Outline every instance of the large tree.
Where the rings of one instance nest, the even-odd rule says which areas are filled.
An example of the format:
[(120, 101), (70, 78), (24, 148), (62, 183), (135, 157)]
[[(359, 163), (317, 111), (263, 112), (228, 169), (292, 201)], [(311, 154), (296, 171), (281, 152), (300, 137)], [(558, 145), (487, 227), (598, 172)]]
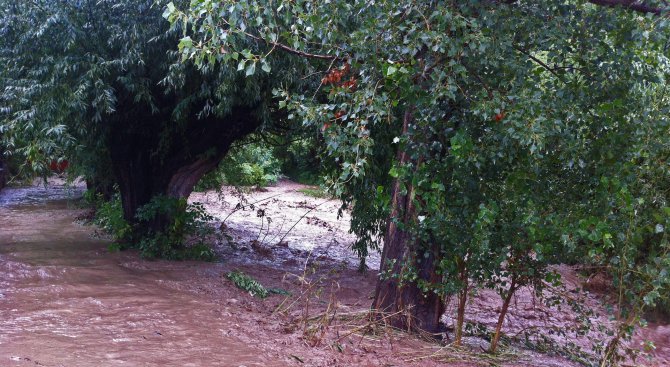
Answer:
[[(26, 2), (0, 1), (0, 62), (2, 66), (0, 84), (0, 129), (1, 143), (9, 153), (23, 157), (26, 168), (44, 173), (52, 160), (67, 157), (76, 173), (82, 173), (91, 185), (108, 195), (110, 185), (119, 184), (125, 220), (136, 224), (136, 210), (157, 195), (177, 197), (188, 196), (196, 182), (206, 173), (216, 167), (233, 142), (254, 131), (277, 113), (268, 103), (271, 99), (271, 80), (262, 76), (245, 78), (233, 68), (223, 65), (201, 68), (182, 64), (175, 46), (180, 37), (180, 29), (170, 29), (170, 24), (162, 18), (163, 7), (153, 0), (98, 1), (92, 0), (68, 1), (39, 0)], [(163, 219), (149, 224), (160, 227), (165, 224)]]
[[(391, 315), (397, 326), (436, 331), (444, 308), (444, 295), (459, 293), (464, 304), (470, 280), (496, 287), (507, 305), (515, 290), (526, 283), (542, 286), (548, 264), (577, 257), (619, 270), (621, 287), (625, 275), (641, 281), (630, 297), (650, 303), (669, 278), (645, 288), (645, 283), (667, 265), (668, 242), (644, 233), (661, 219), (646, 215), (636, 241), (630, 242), (632, 225), (619, 215), (624, 209), (614, 204), (616, 193), (600, 184), (602, 177), (612, 175), (624, 164), (629, 170), (628, 183), (614, 190), (635, 190), (640, 203), (654, 196), (653, 212), (661, 214), (667, 205), (661, 178), (640, 166), (625, 165), (655, 140), (653, 156), (665, 163), (665, 140), (659, 138), (666, 129), (668, 101), (664, 86), (668, 76), (667, 27), (663, 2), (611, 1), (430, 1), (420, 2), (376, 1), (193, 1), (188, 9), (169, 7), (166, 16), (176, 25), (189, 27), (179, 46), (185, 58), (202, 67), (230, 63), (252, 75), (268, 60), (307, 60), (303, 68), (290, 71), (319, 85), (311, 90), (284, 88), (276, 92), (280, 104), (297, 120), (322, 132), (335, 172), (331, 186), (346, 202), (353, 204), (353, 227), (365, 246), (383, 238), (382, 268), (373, 306)], [(633, 276), (630, 265), (653, 264), (646, 275)], [(636, 252), (638, 241), (656, 249), (652, 253)], [(652, 184), (638, 186), (640, 176), (653, 175)], [(635, 257), (623, 270), (620, 256)], [(604, 235), (604, 223), (619, 230)], [(584, 228), (577, 234), (573, 230), (578, 224)], [(596, 221), (601, 229), (593, 233)]]

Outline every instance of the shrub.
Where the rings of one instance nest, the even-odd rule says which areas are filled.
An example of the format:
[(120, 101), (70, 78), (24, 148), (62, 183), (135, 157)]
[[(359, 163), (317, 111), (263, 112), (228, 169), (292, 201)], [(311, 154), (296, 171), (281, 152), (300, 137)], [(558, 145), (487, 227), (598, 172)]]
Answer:
[(105, 201), (100, 194), (95, 194), (88, 190), (83, 197), (91, 205), (95, 207), (95, 216), (92, 222), (114, 239), (115, 243), (110, 246), (110, 250), (118, 250), (130, 248), (139, 248), (142, 257), (149, 258), (163, 258), (173, 260), (184, 260), (189, 259), (211, 261), (216, 257), (213, 251), (205, 242), (215, 231), (207, 224), (214, 219), (208, 214), (200, 203), (188, 204), (185, 198), (179, 199), (163, 196), (154, 197), (148, 204), (138, 209), (137, 216), (138, 221), (137, 226), (145, 226), (151, 228), (163, 228), (159, 230), (149, 230), (147, 234), (139, 238), (135, 237), (135, 228), (124, 219), (122, 206), (118, 191), (112, 195), (111, 200)]
[(274, 157), (272, 149), (263, 144), (254, 143), (241, 146), (235, 149), (231, 150), (230, 154), (224, 159), (220, 166), (223, 174), (224, 179), (227, 184), (239, 186), (266, 186), (277, 181), (280, 174), (280, 162)]
[(275, 149), (275, 156), (281, 161), (281, 169), (284, 174), (291, 179), (302, 184), (315, 185), (322, 183), (322, 166), (320, 156), (320, 149), (317, 141), (311, 137), (306, 139), (299, 139), (279, 148)]
[(219, 165), (217, 169), (204, 176), (196, 186), (195, 191), (217, 190), (224, 184), (236, 186), (254, 186), (263, 187), (276, 182), (280, 175), (281, 169), (279, 160), (275, 157), (272, 149), (264, 144), (260, 143), (249, 143), (233, 148)]
[(88, 190), (84, 198), (95, 207), (95, 216), (92, 222), (102, 229), (106, 233), (112, 237), (117, 241), (124, 241), (128, 240), (132, 233), (132, 228), (123, 217), (123, 210), (120, 197), (117, 191), (109, 201), (104, 201), (100, 195), (91, 194)]
[(168, 223), (163, 230), (150, 230), (148, 235), (143, 236), (139, 241), (138, 246), (143, 257), (150, 258), (164, 258), (174, 260), (192, 259), (210, 261), (214, 259), (214, 253), (205, 242), (213, 233), (213, 229), (207, 224), (214, 219), (208, 214), (200, 203), (188, 204), (186, 198), (175, 198), (163, 196), (156, 196), (150, 202), (138, 210), (137, 218), (141, 224), (161, 228), (161, 223)]

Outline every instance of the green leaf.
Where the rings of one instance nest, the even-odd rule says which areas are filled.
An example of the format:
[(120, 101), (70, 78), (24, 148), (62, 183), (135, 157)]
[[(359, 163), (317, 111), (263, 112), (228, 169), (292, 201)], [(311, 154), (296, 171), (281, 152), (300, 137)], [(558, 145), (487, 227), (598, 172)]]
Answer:
[(245, 75), (248, 76), (250, 76), (254, 74), (256, 69), (256, 64), (257, 63), (253, 62), (247, 66), (245, 71)]
[(163, 18), (168, 19), (173, 15), (176, 9), (175, 5), (171, 2), (169, 3), (168, 3), (162, 15)]
[(264, 62), (261, 62), (263, 72), (270, 73), (271, 69), (270, 65), (265, 61), (263, 61)]
[(399, 171), (396, 167), (392, 167), (389, 172), (389, 175), (394, 178), (400, 177), (399, 176)]
[(185, 49), (189, 49), (192, 48), (193, 44), (193, 42), (190, 36), (187, 36), (180, 39), (178, 46), (179, 50), (182, 51)]

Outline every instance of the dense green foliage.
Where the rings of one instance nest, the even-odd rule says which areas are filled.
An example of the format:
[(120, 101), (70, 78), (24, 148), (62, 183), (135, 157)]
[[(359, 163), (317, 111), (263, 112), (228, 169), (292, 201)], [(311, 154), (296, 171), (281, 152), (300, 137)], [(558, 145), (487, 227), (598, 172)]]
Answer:
[[(619, 296), (615, 316), (624, 331), (636, 323), (641, 311), (670, 294), (670, 246), (665, 236), (670, 207), (667, 194), (668, 156), (668, 21), (642, 6), (619, 9), (599, 6), (608, 2), (556, 1), (526, 2), (444, 1), (412, 2), (380, 1), (372, 5), (366, 1), (295, 2), (199, 0), (186, 9), (169, 6), (165, 16), (176, 25), (190, 28), (179, 44), (184, 59), (203, 67), (216, 64), (234, 65), (247, 76), (268, 72), (281, 79), (266, 63), (286, 59), (302, 59), (310, 62), (292, 73), (315, 81), (318, 87), (311, 90), (282, 88), (275, 91), (279, 106), (287, 110), (291, 118), (322, 132), (327, 152), (334, 169), (330, 184), (344, 201), (353, 205), (353, 229), (362, 241), (357, 248), (363, 256), (376, 239), (385, 238), (387, 247), (393, 240), (386, 217), (411, 237), (401, 258), (389, 258), (385, 249), (384, 273), (400, 288), (418, 287), (423, 292), (444, 295), (467, 291), (468, 283), (497, 289), (505, 300), (519, 287), (530, 283), (539, 288), (556, 279), (546, 266), (564, 261), (599, 267), (613, 276)], [(615, 350), (624, 334), (623, 330), (608, 343), (603, 360), (616, 361)], [(411, 204), (398, 208), (397, 194), (406, 196)], [(428, 277), (421, 271), (432, 268)]]
[(219, 167), (215, 170), (204, 176), (195, 189), (200, 191), (212, 189), (216, 190), (220, 189), (222, 185), (226, 184), (234, 186), (251, 186), (264, 187), (271, 184), (276, 183), (280, 175), (280, 163), (273, 153), (273, 149), (262, 143), (257, 143), (252, 141), (247, 143), (243, 142), (232, 148), (225, 158), (219, 163)]
[[(123, 211), (119, 195), (116, 193), (108, 200), (106, 200), (92, 190), (88, 190), (85, 196), (95, 211), (93, 223), (114, 239), (118, 241), (123, 241), (129, 238), (132, 232), (131, 225), (123, 218)], [(113, 248), (120, 248), (120, 245), (114, 245)]]
[(317, 185), (322, 183), (323, 179), (323, 167), (321, 157), (322, 151), (320, 147), (322, 141), (317, 133), (307, 134), (294, 132), (281, 140), (278, 145), (274, 150), (274, 156), (280, 161), (282, 174), (292, 180), (303, 184), (312, 185)]
[(157, 231), (150, 231), (140, 238), (138, 247), (142, 256), (146, 258), (163, 258), (177, 260), (189, 259), (214, 260), (213, 250), (207, 244), (213, 234), (213, 229), (208, 223), (214, 220), (204, 209), (200, 203), (188, 204), (185, 198), (176, 198), (161, 196), (156, 196), (150, 202), (139, 209), (137, 213), (138, 222), (150, 222), (167, 218), (168, 224)]
[(129, 248), (138, 248), (142, 257), (150, 259), (157, 258), (162, 258), (174, 260), (184, 260), (188, 259), (210, 261), (216, 257), (208, 243), (214, 238), (214, 230), (209, 224), (213, 219), (199, 203), (188, 204), (186, 200), (160, 196), (155, 197), (150, 203), (140, 208), (137, 213), (137, 221), (141, 223), (153, 221), (162, 218), (168, 218), (169, 224), (165, 226), (158, 232), (149, 231), (140, 237), (135, 237), (131, 225), (123, 216), (123, 210), (118, 192), (114, 193), (110, 200), (105, 200), (100, 194), (96, 194), (93, 190), (88, 190), (84, 197), (95, 211), (92, 223), (96, 225), (115, 241), (110, 247), (111, 251)]
[[(24, 173), (50, 174), (50, 162), (69, 159), (68, 172), (74, 177), (83, 175), (91, 187), (108, 197), (114, 184), (118, 185), (124, 218), (131, 226), (136, 238), (163, 231), (168, 224), (165, 220), (146, 222), (138, 221), (137, 210), (159, 196), (186, 197), (202, 175), (216, 168), (233, 144), (261, 126), (267, 129), (281, 124), (284, 114), (271, 104), (274, 80), (261, 76), (246, 78), (225, 65), (197, 68), (181, 63), (175, 46), (182, 30), (173, 28), (162, 18), (163, 5), (152, 0), (99, 1), (91, 0), (65, 1), (42, 0), (31, 2), (0, 1), (0, 104), (0, 145)], [(248, 175), (254, 184), (274, 180), (275, 168), (259, 174), (259, 166), (241, 164), (227, 169), (232, 181)], [(283, 78), (284, 85), (301, 85), (304, 81)], [(279, 67), (292, 67), (289, 61), (275, 64)], [(239, 149), (237, 155), (248, 154)], [(242, 172), (233, 171), (241, 166)]]

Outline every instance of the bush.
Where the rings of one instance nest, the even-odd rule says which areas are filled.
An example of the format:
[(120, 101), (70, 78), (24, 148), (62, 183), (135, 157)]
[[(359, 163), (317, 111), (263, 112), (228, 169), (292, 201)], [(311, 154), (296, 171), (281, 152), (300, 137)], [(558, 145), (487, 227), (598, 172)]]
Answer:
[(281, 169), (284, 174), (291, 179), (302, 184), (313, 185), (317, 185), (322, 182), (321, 173), (322, 166), (319, 152), (318, 143), (313, 139), (301, 139), (291, 142), (287, 146), (276, 149), (276, 156), (281, 162)]
[(266, 186), (277, 181), (280, 174), (280, 162), (274, 157), (272, 149), (263, 144), (255, 143), (241, 146), (231, 151), (229, 155), (225, 158), (220, 166), (223, 174), (224, 180), (227, 184), (239, 186)]
[(210, 190), (219, 190), (224, 183), (223, 175), (219, 167), (203, 176), (194, 188), (194, 192), (202, 192)]
[(108, 201), (104, 201), (101, 195), (95, 195), (88, 191), (85, 195), (85, 199), (95, 207), (95, 216), (92, 222), (102, 229), (106, 233), (118, 241), (125, 241), (129, 239), (132, 233), (132, 228), (123, 217), (123, 210), (121, 200), (118, 192), (112, 195), (112, 199)]
[(137, 213), (138, 226), (156, 227), (159, 222), (168, 223), (162, 231), (151, 230), (145, 235), (139, 238), (134, 238), (134, 228), (124, 219), (122, 205), (118, 192), (113, 195), (111, 201), (104, 201), (101, 195), (97, 195), (87, 192), (84, 198), (97, 209), (92, 223), (98, 226), (106, 233), (115, 239), (115, 243), (110, 246), (110, 250), (118, 250), (130, 248), (139, 248), (142, 257), (149, 258), (164, 258), (174, 260), (182, 260), (189, 259), (210, 261), (215, 258), (214, 252), (206, 243), (207, 239), (213, 234), (212, 228), (206, 223), (214, 219), (205, 212), (201, 204), (188, 204), (186, 200), (162, 196), (153, 198), (151, 202), (139, 209)]
[(261, 143), (248, 143), (232, 149), (219, 165), (217, 169), (204, 176), (196, 186), (195, 191), (217, 190), (224, 184), (236, 186), (254, 186), (263, 187), (276, 182), (280, 175), (281, 169), (279, 160), (275, 157), (272, 149)]
[(162, 258), (174, 260), (181, 260), (190, 259), (210, 261), (214, 259), (214, 253), (205, 242), (213, 233), (213, 229), (207, 224), (214, 219), (205, 210), (200, 203), (188, 204), (186, 198), (175, 198), (163, 196), (156, 196), (147, 204), (139, 209), (136, 216), (140, 223), (150, 227), (162, 222), (168, 223), (165, 229), (157, 231), (150, 230), (148, 234), (141, 238), (138, 246), (144, 258)]

